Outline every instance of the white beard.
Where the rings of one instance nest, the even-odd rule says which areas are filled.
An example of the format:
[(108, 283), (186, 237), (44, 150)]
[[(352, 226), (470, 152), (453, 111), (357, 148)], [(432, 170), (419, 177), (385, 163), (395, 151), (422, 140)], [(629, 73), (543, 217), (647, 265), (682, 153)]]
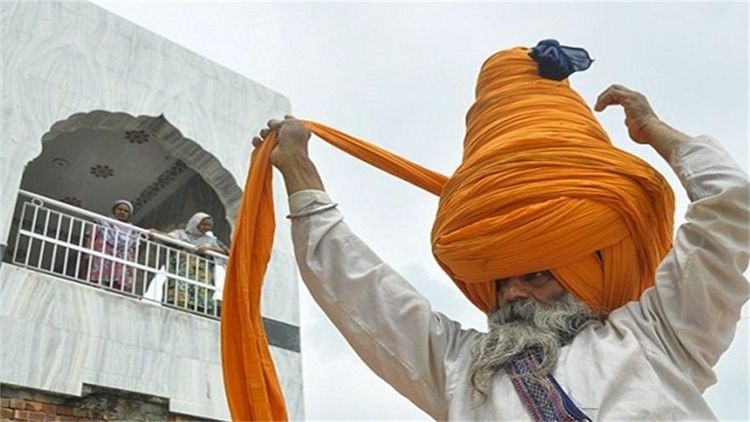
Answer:
[(560, 348), (571, 342), (574, 337), (587, 326), (602, 323), (585, 304), (567, 293), (562, 297), (548, 304), (542, 304), (532, 299), (508, 303), (488, 316), (489, 331), (478, 338), (472, 350), (471, 381), (475, 390), (475, 398), (480, 403), (484, 401), (489, 391), (490, 380), (495, 374), (503, 369), (506, 363), (526, 352), (533, 352), (540, 361), (538, 371), (531, 376), (542, 378), (553, 371), (559, 355)]

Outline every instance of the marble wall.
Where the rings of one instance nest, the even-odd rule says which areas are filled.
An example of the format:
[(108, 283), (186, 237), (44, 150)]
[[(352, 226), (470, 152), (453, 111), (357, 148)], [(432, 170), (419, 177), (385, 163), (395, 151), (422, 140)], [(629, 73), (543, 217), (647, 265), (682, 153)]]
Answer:
[[(244, 186), (250, 151), (249, 137), (263, 127), (268, 118), (290, 113), (288, 98), (87, 2), (51, 2), (1, 1), (0, 6), (0, 134), (0, 246), (7, 245), (13, 210), (25, 165), (41, 153), (43, 136), (56, 124), (74, 115), (99, 110), (136, 116), (163, 116), (187, 139), (215, 158), (240, 188)], [(227, 418), (218, 352), (218, 323), (25, 270), (4, 263), (0, 265), (0, 381), (76, 395), (84, 382), (169, 397), (174, 411), (213, 417)], [(262, 302), (264, 317), (299, 327), (299, 314), (296, 271), (287, 224), (278, 224)], [(293, 418), (303, 418), (300, 353), (274, 348), (274, 355)], [(275, 203), (286, 204), (283, 189), (277, 189)], [(284, 205), (277, 208), (277, 221), (284, 221)]]
[[(0, 270), (0, 382), (63, 394), (80, 395), (84, 384), (113, 388), (168, 398), (170, 412), (214, 419), (229, 419), (222, 376), (218, 321), (144, 302), (89, 286), (57, 278), (4, 263)], [(272, 346), (272, 355), (278, 370), (290, 417), (296, 421), (304, 418), (302, 395), (302, 372), (300, 354)]]
[[(258, 131), (268, 119), (291, 111), (289, 101), (286, 97), (89, 3), (83, 2), (22, 2), (2, 1), (0, 5), (2, 64), (2, 105), (0, 119), (3, 131), (0, 161), (0, 198), (15, 198), (24, 165), (41, 153), (41, 138), (55, 123), (75, 114), (99, 110), (154, 116), (164, 115), (185, 137), (195, 141), (219, 160), (241, 187), (244, 182), (249, 164), (250, 136)], [(0, 240), (7, 234), (10, 206), (4, 203), (0, 206)]]

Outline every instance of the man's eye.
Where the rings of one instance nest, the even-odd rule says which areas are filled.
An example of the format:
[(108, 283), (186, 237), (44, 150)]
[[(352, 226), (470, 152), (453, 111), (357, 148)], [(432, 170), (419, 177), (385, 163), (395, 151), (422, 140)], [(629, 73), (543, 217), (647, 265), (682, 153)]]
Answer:
[(546, 280), (547, 276), (546, 277), (546, 272), (538, 272), (530, 274), (529, 274), (525, 277), (525, 281), (532, 284), (541, 283)]

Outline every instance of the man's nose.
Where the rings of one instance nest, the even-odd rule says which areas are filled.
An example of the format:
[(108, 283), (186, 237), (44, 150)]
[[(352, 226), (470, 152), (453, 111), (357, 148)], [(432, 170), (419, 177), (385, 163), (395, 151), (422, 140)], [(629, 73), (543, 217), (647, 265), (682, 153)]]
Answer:
[(519, 277), (514, 277), (507, 280), (502, 288), (501, 293), (503, 302), (508, 303), (517, 301), (522, 300), (529, 299), (530, 297), (527, 286)]

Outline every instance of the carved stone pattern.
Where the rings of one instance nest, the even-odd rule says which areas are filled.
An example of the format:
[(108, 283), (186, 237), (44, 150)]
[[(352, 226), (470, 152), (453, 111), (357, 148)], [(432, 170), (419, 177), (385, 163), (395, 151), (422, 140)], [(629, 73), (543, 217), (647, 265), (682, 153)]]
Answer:
[(149, 141), (149, 134), (142, 130), (130, 130), (125, 132), (125, 138), (131, 143), (140, 144), (145, 143)]
[(110, 166), (106, 165), (97, 164), (97, 165), (91, 167), (90, 172), (93, 175), (98, 178), (106, 178), (110, 177), (114, 175), (114, 171)]
[(134, 201), (133, 204), (136, 211), (147, 203), (152, 199), (157, 196), (159, 192), (173, 182), (181, 172), (187, 169), (187, 165), (181, 160), (177, 160), (176, 162), (157, 177), (156, 181), (152, 183), (143, 190)]

